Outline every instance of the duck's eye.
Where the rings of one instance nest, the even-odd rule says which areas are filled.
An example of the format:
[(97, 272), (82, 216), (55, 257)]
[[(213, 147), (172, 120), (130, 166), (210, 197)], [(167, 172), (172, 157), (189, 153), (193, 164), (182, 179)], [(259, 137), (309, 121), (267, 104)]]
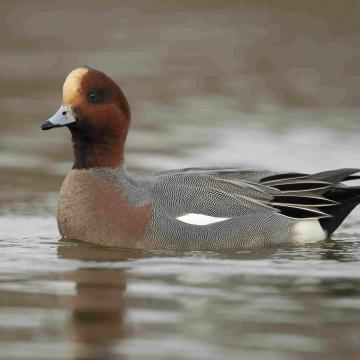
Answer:
[(91, 103), (96, 104), (101, 102), (102, 100), (102, 94), (97, 90), (90, 90), (87, 96), (88, 101)]

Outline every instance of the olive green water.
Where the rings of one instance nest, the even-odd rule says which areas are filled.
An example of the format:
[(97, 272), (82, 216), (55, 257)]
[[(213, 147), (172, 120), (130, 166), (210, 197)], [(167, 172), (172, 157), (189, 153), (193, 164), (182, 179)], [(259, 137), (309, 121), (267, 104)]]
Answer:
[(5, 1), (0, 4), (0, 15), (3, 29), (0, 35), (0, 125), (0, 359), (249, 359), (254, 360), (357, 359), (360, 351), (360, 210), (355, 210), (331, 240), (315, 244), (215, 253), (171, 253), (109, 249), (60, 240), (55, 221), (57, 195), (63, 179), (73, 162), (67, 129), (41, 132), (38, 125), (56, 110), (61, 100), (61, 87), (65, 76), (75, 66), (87, 64), (105, 71), (120, 84), (132, 104), (133, 121), (127, 147), (127, 168), (134, 173), (189, 166), (220, 165), (312, 172), (332, 168), (359, 166), (360, 134), (360, 45), (359, 4), (355, 0), (341, 3), (323, 1), (295, 3), (272, 1), (191, 1), (123, 2), (37, 2)]

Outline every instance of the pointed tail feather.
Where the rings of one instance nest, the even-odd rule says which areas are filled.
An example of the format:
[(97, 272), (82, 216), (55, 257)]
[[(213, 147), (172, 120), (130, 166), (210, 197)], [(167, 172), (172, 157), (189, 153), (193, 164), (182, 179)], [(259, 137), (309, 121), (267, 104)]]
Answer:
[[(342, 181), (353, 180), (353, 179), (352, 175), (356, 173), (360, 172), (360, 169), (354, 168), (344, 168), (342, 169), (341, 169), (326, 171), (314, 174), (309, 177), (309, 179), (327, 182), (335, 184), (340, 182)], [(356, 178), (358, 177), (354, 177), (354, 179)]]
[[(343, 185), (342, 182), (359, 179), (360, 176), (355, 174), (360, 173), (360, 169), (354, 168), (344, 168), (335, 170), (326, 171), (307, 176), (303, 174), (289, 174), (293, 177), (286, 177), (284, 174), (282, 178), (267, 178), (268, 183), (265, 182), (266, 185), (275, 187), (283, 192), (278, 198), (275, 196), (273, 202), (276, 208), (276, 202), (280, 203), (278, 206), (283, 214), (287, 209), (286, 207), (291, 201), (295, 204), (291, 208), (303, 210), (304, 206), (308, 210), (312, 210), (312, 207), (321, 208), (321, 211), (329, 216), (319, 217), (319, 221), (324, 230), (326, 230), (329, 236), (335, 231), (349, 214), (360, 202), (360, 186), (355, 186), (351, 187)], [(324, 198), (333, 203), (327, 204), (320, 200)]]
[(335, 201), (340, 204), (333, 206), (327, 208), (323, 211), (332, 216), (331, 217), (319, 219), (321, 225), (327, 232), (329, 236), (339, 227), (344, 220), (350, 213), (360, 202), (360, 187), (344, 187), (342, 188), (338, 187), (330, 190), (324, 194), (325, 198)]

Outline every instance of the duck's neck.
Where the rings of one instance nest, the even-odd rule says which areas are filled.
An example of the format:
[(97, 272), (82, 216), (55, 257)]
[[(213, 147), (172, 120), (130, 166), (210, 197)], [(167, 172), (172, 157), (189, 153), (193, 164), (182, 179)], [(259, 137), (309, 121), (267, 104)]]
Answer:
[(101, 167), (116, 168), (120, 167), (124, 162), (124, 146), (125, 140), (117, 137), (97, 138), (86, 138), (78, 132), (72, 131), (72, 138), (74, 157), (74, 162), (73, 169), (85, 169)]

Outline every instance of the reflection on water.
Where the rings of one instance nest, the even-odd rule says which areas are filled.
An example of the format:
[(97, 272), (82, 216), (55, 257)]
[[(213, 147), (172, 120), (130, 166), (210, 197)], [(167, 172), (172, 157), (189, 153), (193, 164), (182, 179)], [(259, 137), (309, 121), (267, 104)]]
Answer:
[(120, 262), (149, 256), (145, 252), (137, 251), (121, 251), (83, 245), (58, 246), (58, 258), (65, 259), (80, 260), (85, 266), (61, 275), (61, 279), (75, 284), (76, 294), (68, 303), (68, 308), (70, 315), (69, 325), (72, 340), (76, 345), (74, 352), (74, 359), (121, 359), (113, 356), (116, 343), (131, 332), (131, 328), (125, 326), (124, 321), (126, 313), (126, 302), (124, 296), (127, 280), (126, 269), (106, 268), (87, 266), (86, 263), (90, 262)]
[(2, 112), (0, 121), (0, 360), (79, 359), (177, 359), (224, 360), (356, 359), (360, 351), (360, 241), (359, 210), (355, 211), (332, 241), (304, 246), (288, 246), (238, 251), (181, 253), (129, 251), (59, 241), (54, 217), (58, 191), (72, 160), (68, 132), (64, 129), (42, 134), (38, 126), (59, 106), (61, 86), (67, 72), (84, 63), (105, 71), (121, 84), (133, 107), (133, 123), (127, 146), (127, 165), (132, 172), (191, 166), (230, 165), (310, 172), (329, 168), (359, 166), (360, 47), (359, 40), (358, 1), (349, 1), (347, 6), (334, 2), (244, 1), (139, 1), (126, 5), (112, 0), (55, 3), (39, 0), (31, 2), (0, 2), (0, 15), (4, 29), (0, 35), (0, 105)]
[[(352, 359), (360, 351), (358, 326), (360, 319), (360, 279), (357, 271), (360, 258), (360, 243), (343, 232), (342, 239), (305, 246), (288, 246), (232, 252), (197, 252), (183, 253), (111, 249), (79, 243), (56, 241), (54, 221), (47, 218), (9, 217), (2, 224), (7, 235), (2, 240), (2, 259), (0, 266), (0, 359), (193, 359), (236, 359), (240, 358), (263, 359), (317, 359), (325, 356), (331, 359), (342, 357)], [(40, 228), (44, 237), (19, 237), (15, 224), (27, 228), (29, 224)], [(356, 230), (350, 226), (350, 232)]]
[(57, 252), (59, 258), (63, 259), (80, 260), (84, 266), (72, 271), (61, 274), (61, 279), (75, 284), (76, 295), (67, 303), (70, 314), (69, 327), (72, 341), (76, 344), (73, 359), (119, 359), (123, 357), (114, 356), (114, 348), (118, 341), (131, 333), (131, 328), (123, 323), (126, 313), (126, 302), (124, 297), (127, 279), (126, 269), (106, 268), (101, 268), (94, 266), (85, 266), (88, 262), (96, 263), (103, 262), (107, 263), (124, 261), (149, 257), (146, 252), (129, 250), (105, 249), (99, 247), (80, 244), (67, 244), (63, 246), (59, 246)]

